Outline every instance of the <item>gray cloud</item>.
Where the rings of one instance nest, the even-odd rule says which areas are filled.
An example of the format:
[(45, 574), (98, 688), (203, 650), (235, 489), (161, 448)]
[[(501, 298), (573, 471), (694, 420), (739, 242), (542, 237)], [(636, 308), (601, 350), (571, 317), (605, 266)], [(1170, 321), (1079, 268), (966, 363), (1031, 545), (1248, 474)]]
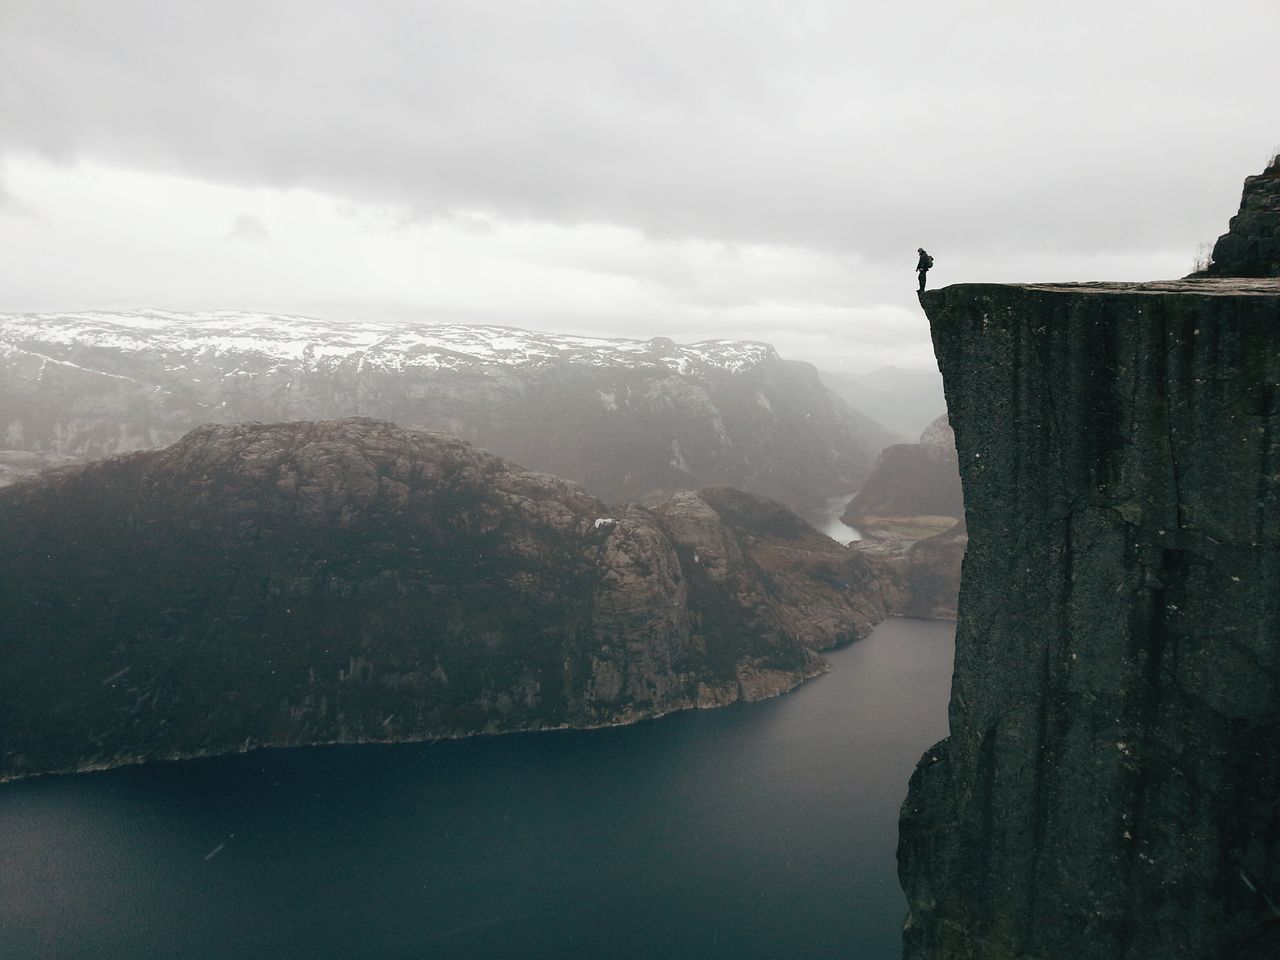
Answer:
[(8, 214), (10, 215), (31, 216), (32, 214), (28, 207), (16, 198), (8, 186), (2, 171), (0, 171), (0, 215)]
[(269, 237), (269, 233), (262, 221), (257, 217), (251, 214), (241, 213), (235, 217), (228, 235), (228, 239), (254, 241), (263, 241)]
[(0, 150), (70, 161), (86, 159), (237, 184), (312, 187), (355, 200), (402, 204), (424, 218), (474, 209), (559, 222), (595, 221), (636, 226), (654, 236), (793, 244), (880, 262), (910, 260), (917, 245), (997, 260), (1015, 255), (1186, 249), (1220, 233), (1237, 200), (1241, 177), (1259, 167), (1276, 134), (1274, 38), (1280, 34), (1280, 8), (1273, 1), (1029, 4), (1020, 2), (877, 4), (554, 2), (493, 4), (351, 3), (319, 0), (268, 3), (4, 0), (0, 33)]

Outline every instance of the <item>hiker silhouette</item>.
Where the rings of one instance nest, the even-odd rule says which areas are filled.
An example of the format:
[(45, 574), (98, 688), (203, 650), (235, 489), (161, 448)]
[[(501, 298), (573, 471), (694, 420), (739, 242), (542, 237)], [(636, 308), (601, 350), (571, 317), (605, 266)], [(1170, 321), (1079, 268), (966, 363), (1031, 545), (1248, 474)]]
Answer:
[(916, 270), (919, 275), (919, 292), (924, 292), (926, 284), (926, 275), (928, 271), (933, 265), (933, 258), (922, 248), (918, 248), (919, 257)]

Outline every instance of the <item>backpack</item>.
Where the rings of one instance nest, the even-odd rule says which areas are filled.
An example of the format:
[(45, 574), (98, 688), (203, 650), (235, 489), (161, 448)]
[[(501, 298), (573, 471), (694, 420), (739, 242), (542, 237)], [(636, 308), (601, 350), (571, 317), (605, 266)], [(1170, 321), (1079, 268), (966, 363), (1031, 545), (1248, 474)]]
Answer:
[(925, 259), (925, 269), (930, 269), (934, 266), (934, 261), (931, 255), (926, 254)]

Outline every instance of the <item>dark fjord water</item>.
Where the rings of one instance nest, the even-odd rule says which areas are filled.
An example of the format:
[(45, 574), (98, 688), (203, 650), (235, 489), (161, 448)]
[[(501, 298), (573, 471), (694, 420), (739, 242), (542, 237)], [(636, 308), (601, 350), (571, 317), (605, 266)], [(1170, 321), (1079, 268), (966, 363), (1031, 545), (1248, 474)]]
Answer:
[(624, 728), (509, 736), (432, 744), (294, 749), (34, 780), (0, 786), (0, 958), (103, 958), (603, 958), (897, 958), (904, 905), (895, 874), (896, 818), (915, 759), (946, 732), (945, 709), (953, 649), (953, 624), (891, 619), (868, 638), (830, 656), (834, 671), (775, 701), (681, 714)]

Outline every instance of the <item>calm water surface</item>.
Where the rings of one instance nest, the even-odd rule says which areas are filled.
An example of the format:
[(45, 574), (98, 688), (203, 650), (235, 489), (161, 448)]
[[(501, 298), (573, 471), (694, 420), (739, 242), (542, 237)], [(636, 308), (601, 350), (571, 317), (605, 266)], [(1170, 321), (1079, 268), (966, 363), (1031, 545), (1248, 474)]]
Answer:
[(820, 532), (838, 542), (846, 545), (850, 542), (863, 539), (860, 531), (841, 522), (840, 518), (855, 494), (850, 493), (830, 498), (821, 505), (801, 512), (801, 516), (812, 526)]
[(916, 757), (946, 732), (945, 710), (953, 650), (953, 624), (898, 619), (882, 624), (872, 637), (830, 655), (834, 671), (775, 701), (681, 714), (621, 729), (505, 736), (435, 744), (294, 749), (34, 780), (0, 786), (0, 957), (9, 958), (646, 958), (897, 958), (904, 905), (895, 874), (896, 817)]

